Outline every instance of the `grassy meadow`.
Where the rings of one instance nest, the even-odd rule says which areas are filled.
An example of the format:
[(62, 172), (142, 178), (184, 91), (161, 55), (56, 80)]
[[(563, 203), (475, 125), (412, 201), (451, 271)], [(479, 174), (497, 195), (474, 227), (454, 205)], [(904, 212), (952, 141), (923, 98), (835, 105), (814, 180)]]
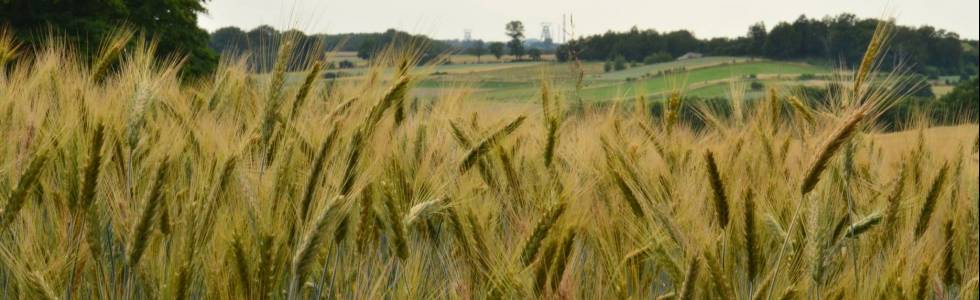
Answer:
[[(913, 83), (900, 73), (879, 74), (875, 67), (885, 48), (890, 25), (883, 22), (857, 71), (832, 70), (804, 64), (728, 58), (712, 58), (603, 73), (601, 64), (522, 63), (510, 65), (417, 66), (421, 50), (389, 49), (359, 75), (334, 81), (321, 79), (327, 61), (311, 61), (305, 72), (287, 74), (284, 54), (271, 74), (251, 74), (244, 59), (225, 57), (214, 76), (194, 81), (179, 79), (180, 60), (156, 60), (154, 45), (121, 31), (89, 62), (58, 41), (28, 53), (3, 33), (0, 39), (0, 299), (902, 299), (978, 299), (978, 127), (974, 124), (933, 128), (924, 120), (902, 132), (883, 133), (872, 124)], [(805, 74), (824, 74), (846, 87), (818, 107), (776, 88), (757, 102), (729, 79), (749, 75), (776, 83)], [(696, 106), (705, 128), (695, 128), (681, 114), (684, 93), (729, 95), (731, 113)], [(638, 95), (660, 95), (664, 104), (663, 117), (652, 117)], [(432, 101), (412, 102), (414, 93), (426, 94)], [(682, 75), (656, 73), (684, 66)], [(610, 105), (590, 105), (620, 96)]]

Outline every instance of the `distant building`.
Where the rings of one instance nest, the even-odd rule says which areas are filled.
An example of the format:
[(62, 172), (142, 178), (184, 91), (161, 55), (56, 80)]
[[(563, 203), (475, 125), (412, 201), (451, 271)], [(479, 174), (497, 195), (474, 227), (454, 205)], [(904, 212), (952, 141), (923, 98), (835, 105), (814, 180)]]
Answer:
[(703, 56), (703, 54), (694, 52), (689, 52), (677, 58), (676, 60), (684, 60), (691, 59), (702, 58)]

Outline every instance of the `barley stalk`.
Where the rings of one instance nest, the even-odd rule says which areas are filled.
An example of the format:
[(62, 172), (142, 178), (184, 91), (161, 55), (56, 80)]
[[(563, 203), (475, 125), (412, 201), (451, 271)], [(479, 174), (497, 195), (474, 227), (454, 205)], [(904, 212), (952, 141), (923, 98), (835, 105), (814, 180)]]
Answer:
[(521, 252), (521, 261), (524, 265), (528, 265), (534, 260), (542, 242), (548, 235), (549, 230), (552, 228), (564, 212), (566, 208), (565, 203), (559, 203), (546, 212), (537, 223), (527, 241), (525, 242)]
[(713, 153), (709, 150), (704, 155), (707, 167), (708, 178), (713, 192), (713, 202), (719, 226), (723, 229), (728, 226), (730, 215), (729, 206), (724, 184), (718, 169)]
[(678, 297), (677, 300), (687, 300), (694, 299), (694, 294), (699, 274), (700, 264), (700, 259), (696, 256), (690, 260), (686, 275), (683, 284), (680, 289), (677, 293)]
[(290, 119), (294, 118), (300, 111), (303, 107), (308, 97), (309, 93), (312, 88), (313, 84), (320, 75), (322, 67), (322, 63), (319, 61), (314, 62), (305, 78), (303, 83), (300, 87), (294, 100), (292, 109), (290, 113)]
[(921, 237), (928, 228), (931, 219), (935, 209), (936, 203), (944, 187), (949, 168), (948, 164), (944, 164), (933, 181), (928, 193), (925, 198), (923, 205), (920, 210), (919, 213), (914, 231), (915, 237), (917, 239)]
[(20, 177), (16, 185), (7, 198), (7, 203), (0, 213), (0, 233), (3, 233), (14, 221), (26, 202), (29, 190), (36, 185), (43, 169), (48, 159), (48, 155), (46, 150), (42, 150), (34, 155), (32, 159)]
[[(305, 236), (293, 258), (291, 266), (291, 278), (289, 286), (289, 299), (297, 299), (302, 297), (300, 289), (305, 280), (306, 275), (312, 266), (315, 257), (316, 251), (321, 244), (327, 227), (333, 219), (334, 216), (341, 213), (342, 207), (346, 201), (342, 196), (337, 196), (324, 207), (318, 215), (311, 229)], [(260, 274), (260, 276), (269, 276), (266, 274)]]
[(746, 192), (743, 198), (744, 200), (743, 217), (745, 236), (746, 268), (748, 277), (750, 281), (754, 280), (758, 275), (759, 259), (759, 251), (756, 221), (755, 212), (756, 208), (755, 203), (755, 195), (750, 187)]
[(304, 192), (301, 204), (302, 205), (301, 216), (304, 220), (310, 217), (309, 214), (309, 210), (317, 187), (320, 183), (321, 177), (328, 154), (331, 149), (336, 137), (338, 129), (337, 126), (334, 126), (324, 140), (319, 149), (313, 162), (311, 171)]
[(472, 167), (480, 157), (489, 152), (499, 141), (513, 132), (525, 121), (526, 117), (521, 116), (516, 119), (475, 145), (464, 158), (460, 166), (461, 173), (464, 173)]
[(801, 185), (801, 194), (806, 195), (810, 193), (819, 181), (822, 173), (828, 164), (830, 160), (841, 146), (854, 134), (857, 129), (858, 125), (863, 119), (865, 115), (863, 109), (855, 112), (843, 123), (838, 126), (820, 148), (820, 150), (814, 157), (808, 167)]
[(150, 227), (156, 214), (163, 197), (163, 189), (165, 184), (167, 173), (168, 163), (165, 159), (157, 168), (152, 184), (139, 220), (133, 233), (132, 243), (130, 247), (129, 262), (131, 266), (136, 267), (140, 260), (149, 241)]

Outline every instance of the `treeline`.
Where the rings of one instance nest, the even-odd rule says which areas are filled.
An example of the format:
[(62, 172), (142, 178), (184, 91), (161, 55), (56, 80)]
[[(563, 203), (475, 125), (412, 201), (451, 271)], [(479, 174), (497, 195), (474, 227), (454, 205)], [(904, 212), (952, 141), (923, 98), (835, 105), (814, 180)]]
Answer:
[(270, 70), (278, 53), (280, 42), (283, 38), (288, 37), (293, 40), (295, 44), (289, 69), (303, 69), (303, 63), (320, 57), (330, 51), (357, 52), (358, 58), (369, 59), (387, 46), (392, 44), (413, 43), (425, 45), (426, 52), (423, 59), (430, 58), (449, 50), (450, 46), (444, 42), (434, 40), (422, 35), (414, 35), (404, 32), (391, 29), (381, 33), (313, 34), (309, 35), (299, 30), (289, 30), (281, 32), (270, 26), (262, 25), (246, 32), (237, 27), (227, 27), (219, 29), (210, 34), (210, 48), (221, 54), (248, 54), (250, 64), (256, 71), (263, 72)]
[[(762, 22), (751, 26), (745, 36), (734, 38), (697, 39), (691, 32), (684, 30), (662, 33), (652, 30), (640, 30), (635, 27), (628, 32), (613, 32), (580, 38), (562, 46), (557, 53), (559, 60), (568, 60), (571, 53), (584, 60), (612, 60), (620, 56), (630, 61), (640, 62), (653, 56), (669, 55), (675, 57), (691, 52), (713, 55), (745, 56), (787, 60), (816, 60), (834, 64), (843, 63), (850, 66), (858, 64), (879, 20), (873, 19), (861, 19), (851, 14), (842, 14), (837, 16), (818, 19), (801, 16), (792, 23), (782, 22), (768, 30)], [(889, 69), (899, 63), (903, 63), (915, 72), (932, 76), (949, 75), (960, 75), (966, 77), (977, 74), (979, 59), (977, 41), (963, 41), (957, 34), (928, 26), (916, 27), (896, 26), (889, 53), (883, 60), (883, 68)]]

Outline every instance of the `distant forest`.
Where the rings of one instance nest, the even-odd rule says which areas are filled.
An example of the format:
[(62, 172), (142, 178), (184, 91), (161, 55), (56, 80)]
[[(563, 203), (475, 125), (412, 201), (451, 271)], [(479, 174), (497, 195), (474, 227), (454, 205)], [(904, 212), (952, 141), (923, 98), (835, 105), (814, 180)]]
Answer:
[[(621, 57), (629, 61), (639, 62), (655, 57), (677, 57), (689, 52), (718, 56), (744, 56), (786, 60), (806, 60), (821, 61), (828, 64), (843, 64), (851, 66), (859, 62), (878, 22), (876, 19), (860, 19), (851, 14), (842, 14), (837, 16), (818, 19), (801, 16), (792, 23), (782, 22), (768, 30), (762, 22), (752, 25), (745, 36), (734, 38), (697, 39), (690, 31), (683, 30), (661, 33), (654, 30), (641, 30), (634, 28), (626, 32), (612, 32), (580, 38), (561, 46), (557, 52), (559, 60), (570, 59), (569, 53), (573, 53), (581, 60), (613, 60)], [(888, 55), (884, 60), (882, 67), (888, 69), (900, 62), (915, 72), (931, 76), (950, 75), (969, 77), (977, 74), (979, 54), (977, 41), (962, 40), (957, 34), (928, 26), (916, 27), (896, 26)]]

